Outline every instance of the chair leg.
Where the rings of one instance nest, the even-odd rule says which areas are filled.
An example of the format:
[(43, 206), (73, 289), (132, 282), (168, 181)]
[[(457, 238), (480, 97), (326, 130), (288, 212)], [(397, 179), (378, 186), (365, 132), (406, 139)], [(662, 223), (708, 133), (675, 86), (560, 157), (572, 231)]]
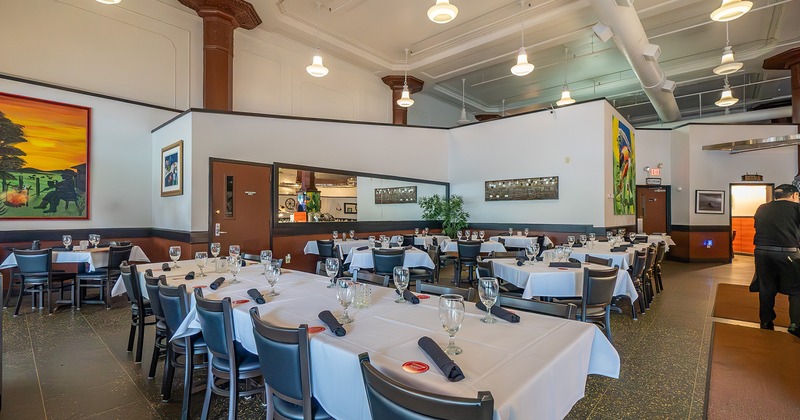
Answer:
[(146, 317), (140, 313), (138, 320), (138, 332), (137, 337), (135, 359), (135, 363), (142, 363), (142, 356), (144, 340), (144, 332), (145, 326), (144, 322)]
[(234, 371), (230, 371), (229, 396), (229, 407), (228, 420), (236, 420), (236, 417), (238, 405), (238, 373), (235, 368)]
[(104, 299), (106, 303), (106, 309), (109, 310), (111, 309), (111, 285), (110, 281), (107, 280), (101, 288), (101, 293), (104, 292), (105, 299)]
[(613, 342), (611, 334), (610, 313), (610, 305), (606, 308), (605, 315), (605, 320), (604, 331), (609, 341), (613, 343)]
[(628, 299), (630, 303), (631, 308), (632, 318), (634, 320), (638, 320), (638, 317), (637, 312), (635, 307), (635, 303), (628, 295)]
[(166, 353), (163, 378), (162, 379), (161, 396), (162, 394), (162, 402), (167, 402), (170, 400), (175, 367), (174, 363), (174, 359), (177, 357), (172, 349), (171, 345), (168, 345)]
[(137, 324), (135, 319), (132, 319), (128, 342), (127, 351), (130, 352), (133, 350), (134, 338), (135, 340)]
[(190, 406), (193, 383), (193, 376), (194, 360), (193, 345), (188, 337), (186, 349), (187, 353), (185, 357), (184, 380), (184, 393), (182, 405), (182, 413), (181, 420), (187, 420), (190, 418), (190, 412), (191, 404)]
[[(53, 308), (51, 300), (52, 291), (51, 284), (48, 280), (47, 287), (47, 301), (48, 309), (49, 313), (47, 314), (52, 315), (53, 313)], [(42, 291), (43, 293), (44, 291), (44, 285)]]
[(152, 356), (148, 375), (148, 379), (154, 379), (156, 369), (159, 357), (160, 357), (160, 349), (158, 345), (159, 335), (157, 332), (154, 341), (153, 352)]
[[(24, 284), (21, 284), (20, 287), (19, 294), (15, 308), (14, 315), (14, 317), (18, 316), (19, 311), (20, 309), (23, 296), (24, 296), (25, 290)], [(33, 300), (33, 295), (31, 295)]]
[(214, 379), (215, 379), (212, 370), (210, 360), (209, 362), (208, 373), (207, 380), (206, 389), (201, 417), (201, 420), (207, 420), (209, 412), (212, 393), (212, 387)]

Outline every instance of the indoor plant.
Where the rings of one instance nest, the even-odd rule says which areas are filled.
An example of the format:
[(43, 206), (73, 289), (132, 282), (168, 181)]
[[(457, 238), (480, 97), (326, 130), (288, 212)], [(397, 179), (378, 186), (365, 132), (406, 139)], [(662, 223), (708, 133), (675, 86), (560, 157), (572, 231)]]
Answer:
[(429, 197), (420, 197), (417, 202), (423, 210), (422, 219), (430, 221), (441, 221), (444, 234), (451, 237), (455, 237), (457, 231), (467, 227), (469, 215), (463, 208), (464, 201), (462, 196), (456, 195), (452, 195), (447, 199), (436, 194)]

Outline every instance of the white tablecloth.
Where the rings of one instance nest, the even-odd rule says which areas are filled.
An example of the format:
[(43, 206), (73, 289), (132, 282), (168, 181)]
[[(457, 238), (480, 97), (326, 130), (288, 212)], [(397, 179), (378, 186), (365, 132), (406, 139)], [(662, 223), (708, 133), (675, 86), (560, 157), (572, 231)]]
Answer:
[[(344, 258), (344, 256), (350, 253), (351, 249), (359, 247), (368, 245), (369, 241), (365, 239), (363, 240), (348, 240), (344, 241), (340, 239), (336, 239), (338, 240), (334, 240), (334, 246), (339, 245), (341, 254), (339, 258)], [(308, 241), (304, 248), (304, 254), (319, 254), (318, 246), (315, 239), (311, 241)]]
[[(613, 265), (618, 265), (621, 270), (627, 270), (633, 262), (635, 250), (644, 250), (649, 244), (636, 244), (623, 252), (611, 252), (611, 247), (609, 242), (595, 242), (593, 249), (586, 246), (578, 248), (573, 248), (570, 256), (580, 261), (584, 261), (587, 254), (598, 257), (605, 258), (611, 258)], [(544, 251), (555, 261), (555, 250)]]
[[(74, 251), (53, 251), (53, 263), (84, 263), (88, 264), (88, 271), (92, 272), (98, 267), (104, 267), (108, 264), (109, 252), (109, 248), (99, 248), (95, 249)], [(129, 260), (132, 261), (150, 261), (139, 246), (133, 246)], [(12, 268), (18, 266), (13, 252), (0, 265), (0, 269)]]
[[(507, 247), (520, 248), (524, 248), (528, 246), (533, 239), (534, 243), (538, 240), (537, 236), (492, 236), (490, 240), (499, 242), (499, 238), (503, 238)], [(544, 236), (544, 243), (545, 247), (553, 245), (553, 243), (548, 236)]]
[[(505, 252), (506, 250), (503, 245), (496, 241), (489, 240), (482, 243), (480, 253), (498, 252)], [(448, 240), (441, 244), (442, 252), (458, 252), (457, 241), (452, 240)]]
[[(362, 251), (356, 250), (349, 253), (345, 261), (345, 264), (349, 263), (351, 272), (360, 269), (370, 269), (374, 268), (373, 258), (371, 249), (363, 250)], [(436, 267), (430, 257), (427, 253), (415, 248), (413, 248), (405, 251), (404, 267), (424, 267), (432, 269)]]
[[(535, 296), (558, 297), (582, 296), (583, 280), (583, 268), (552, 268), (543, 262), (537, 262), (533, 265), (516, 266), (516, 259), (491, 259), (495, 276), (516, 285), (517, 287), (524, 288), (523, 297), (527, 299)], [(619, 270), (614, 294), (615, 296), (626, 295), (630, 297), (632, 302), (639, 298), (628, 271)], [(584, 267), (590, 267), (603, 268), (603, 266), (592, 264), (583, 264)]]
[[(424, 390), (449, 395), (475, 398), (478, 390), (490, 390), (494, 396), (495, 419), (562, 419), (584, 394), (586, 374), (597, 374), (618, 378), (620, 364), (619, 355), (597, 327), (586, 323), (520, 312), (521, 323), (511, 324), (504, 321), (489, 325), (480, 322), (483, 313), (467, 302), (467, 314), (455, 342), (465, 351), (454, 358), (465, 374), (465, 380), (453, 383), (448, 381), (416, 343), (421, 336), (428, 336), (444, 347), (448, 341), (438, 317), (437, 298), (423, 299), (419, 305), (393, 303), (396, 296), (391, 288), (373, 287), (372, 304), (369, 308), (349, 310), (354, 322), (345, 326), (348, 335), (338, 338), (328, 330), (312, 335), (310, 343), (313, 394), (328, 413), (339, 419), (369, 419), (370, 415), (357, 355), (366, 351), (377, 368), (394, 379)], [(312, 326), (325, 326), (318, 318), (318, 313), (327, 309), (338, 315), (343, 312), (336, 299), (335, 289), (327, 289), (328, 279), (303, 272), (290, 272), (281, 276), (276, 287), (281, 294), (258, 306), (263, 319), (280, 326), (294, 327), (302, 323)], [(257, 287), (262, 293), (268, 290), (257, 266), (244, 269), (240, 275), (242, 283), (235, 285), (224, 284), (218, 291), (203, 288), (204, 296), (217, 299), (228, 296), (233, 300), (247, 299), (246, 289)], [(249, 312), (254, 303), (234, 304), (234, 323), (236, 339), (249, 351), (256, 352)], [(423, 374), (410, 374), (402, 371), (402, 363), (413, 360), (427, 363), (432, 368)], [(200, 330), (194, 309), (178, 331), (176, 337)], [(213, 277), (203, 280), (170, 282), (209, 285)]]
[(665, 242), (667, 246), (667, 251), (669, 248), (669, 246), (674, 246), (677, 244), (672, 240), (670, 235), (658, 235), (650, 234), (647, 238), (648, 243), (655, 244), (656, 244), (661, 241)]

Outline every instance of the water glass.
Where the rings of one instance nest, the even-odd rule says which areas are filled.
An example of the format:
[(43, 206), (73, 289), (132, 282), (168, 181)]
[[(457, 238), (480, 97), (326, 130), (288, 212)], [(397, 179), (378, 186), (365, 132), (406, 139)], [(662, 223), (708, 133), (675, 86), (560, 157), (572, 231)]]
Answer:
[(267, 280), (271, 287), (271, 292), (266, 296), (277, 296), (280, 294), (275, 291), (274, 287), (278, 280), (281, 273), (280, 263), (276, 261), (270, 261), (265, 267), (265, 276)]
[(481, 277), (478, 281), (478, 287), (479, 297), (481, 301), (487, 309), (487, 312), (485, 317), (481, 319), (481, 322), (490, 324), (496, 322), (496, 321), (491, 312), (491, 308), (495, 303), (498, 297), (499, 291), (499, 284), (497, 279), (492, 277)]
[(593, 241), (597, 240), (596, 239), (596, 234), (593, 232), (592, 232), (588, 234), (588, 240)]
[(619, 228), (617, 233), (620, 237), (624, 237), (626, 232), (626, 229), (624, 228)]
[(609, 242), (613, 239), (614, 233), (613, 231), (609, 230), (610, 231), (606, 231), (606, 237), (609, 241)]
[(88, 237), (88, 239), (91, 245), (95, 248), (96, 248), (100, 241), (100, 235), (98, 234), (89, 234)]
[(355, 283), (356, 290), (356, 294), (354, 302), (354, 307), (358, 309), (362, 309), (370, 307), (371, 302), (371, 288), (368, 284), (360, 283)]
[(350, 230), (349, 233), (352, 240), (355, 240), (356, 238), (355, 234), (355, 230)]
[(347, 240), (347, 234), (346, 232), (342, 232), (342, 240), (345, 241)]
[(330, 278), (330, 283), (326, 288), (333, 288), (335, 285), (335, 279), (339, 272), (340, 262), (338, 258), (327, 258), (325, 261), (325, 269), (326, 273)]
[(513, 236), (513, 232), (514, 230), (513, 228), (509, 228), (508, 230), (509, 232), (509, 236)]
[(636, 236), (636, 232), (630, 232), (628, 235), (630, 241), (632, 244), (635, 240)]
[(580, 235), (579, 238), (579, 242), (581, 245), (585, 245), (587, 241), (587, 235)]
[(373, 236), (369, 236), (368, 240), (368, 244), (369, 248), (374, 248), (375, 246), (375, 237)]
[(69, 248), (72, 242), (72, 238), (71, 235), (63, 235), (62, 238), (62, 242), (65, 248)]
[(480, 240), (484, 240), (485, 236), (485, 231), (481, 230), (479, 232), (479, 236)]
[(419, 228), (415, 228), (414, 230), (414, 234), (417, 235), (419, 235), (420, 230)]
[(174, 262), (174, 264), (173, 268), (179, 268), (177, 262), (180, 258), (181, 254), (181, 247), (179, 246), (170, 246), (169, 251), (168, 250), (170, 259)]
[(397, 266), (393, 268), (393, 278), (395, 286), (398, 290), (400, 294), (399, 298), (394, 302), (399, 303), (406, 303), (403, 293), (407, 287), (409, 283), (410, 276), (409, 269), (401, 266)]
[(197, 265), (200, 270), (200, 272), (199, 276), (202, 277), (206, 276), (206, 274), (204, 274), (203, 269), (205, 266), (207, 262), (208, 256), (207, 252), (196, 252), (195, 255), (195, 261)]
[(459, 239), (460, 241), (463, 235), (463, 232), (460, 230), (459, 229), (456, 233), (458, 241)]
[(471, 232), (468, 228), (464, 233), (465, 233), (465, 240), (471, 240)]
[(424, 236), (428, 236), (429, 232), (429, 228), (427, 227), (426, 226), (423, 230), (423, 234)]
[(457, 355), (462, 353), (462, 349), (454, 344), (454, 337), (460, 328), (463, 321), (465, 309), (463, 296), (454, 294), (445, 294), (439, 297), (439, 316), (444, 329), (449, 336), (449, 341), (448, 345), (443, 351), (449, 355)]
[(354, 322), (348, 315), (348, 308), (353, 303), (356, 289), (355, 284), (350, 277), (343, 277), (338, 279), (337, 297), (344, 310), (343, 315), (337, 320), (341, 323), (346, 324)]
[(266, 275), (266, 267), (272, 260), (272, 251), (270, 250), (261, 250), (259, 255), (259, 259), (264, 268), (265, 271), (261, 273), (262, 275)]
[(241, 252), (240, 247), (239, 245), (230, 245), (229, 248), (229, 255), (232, 256), (239, 256)]
[(527, 237), (529, 233), (529, 228), (524, 228), (523, 233), (525, 234), (523, 235)]
[(334, 230), (332, 233), (332, 236), (335, 241), (338, 237), (338, 231)]
[(575, 236), (571, 236), (571, 235), (567, 237), (567, 242), (568, 244), (570, 249), (572, 248), (575, 242)]
[(234, 277), (230, 284), (235, 284), (239, 283), (238, 278), (237, 280), (237, 275), (241, 269), (241, 261), (239, 255), (231, 255), (227, 257), (228, 263), (228, 268), (230, 272)]
[(530, 265), (533, 265), (533, 262), (538, 253), (538, 243), (533, 242), (526, 246), (525, 251), (526, 257), (528, 258)]
[(391, 238), (387, 236), (383, 236), (382, 241), (381, 239), (382, 248), (387, 249), (389, 248), (390, 244), (390, 240)]

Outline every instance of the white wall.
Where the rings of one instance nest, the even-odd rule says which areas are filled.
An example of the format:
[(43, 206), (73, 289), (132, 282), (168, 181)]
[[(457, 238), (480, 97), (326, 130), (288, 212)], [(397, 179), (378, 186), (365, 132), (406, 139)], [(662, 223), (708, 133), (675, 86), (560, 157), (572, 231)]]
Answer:
[(670, 165), (671, 171), (671, 223), (674, 225), (689, 225), (690, 202), (693, 200), (691, 187), (690, 170), (691, 159), (690, 150), (690, 129), (688, 126), (676, 129), (671, 132), (672, 136), (671, 141), (671, 161)]
[[(158, 130), (152, 135), (151, 156), (152, 168), (151, 173), (152, 221), (152, 226), (157, 228), (182, 231), (192, 231), (192, 208), (196, 205), (204, 205), (208, 207), (207, 202), (201, 204), (193, 193), (194, 179), (191, 175), (196, 167), (208, 167), (208, 159), (202, 160), (193, 156), (192, 125), (193, 114), (187, 113)], [(160, 189), (161, 175), (161, 149), (178, 141), (183, 140), (183, 195), (162, 197)], [(207, 179), (197, 185), (208, 186)], [(207, 230), (208, 221), (207, 219), (205, 228), (196, 230)], [(201, 187), (201, 191), (207, 188)]]
[[(448, 128), (458, 126), (457, 122), (460, 118), (461, 108), (451, 103), (429, 95), (423, 91), (412, 95), (412, 98), (415, 102), (413, 106), (408, 109), (408, 124), (413, 125), (435, 127), (443, 127)], [(474, 114), (467, 109), (467, 117), (470, 122), (476, 122)]]
[(638, 171), (641, 166), (638, 160), (639, 147), (638, 138), (638, 133), (630, 123), (615, 109), (605, 101), (600, 101), (603, 106), (604, 116), (602, 133), (603, 139), (603, 155), (601, 155), (606, 157), (600, 161), (603, 166), (603, 170), (601, 173), (593, 172), (586, 174), (586, 176), (596, 176), (604, 181), (605, 193), (605, 217), (602, 226), (627, 226), (636, 224), (636, 215), (615, 215), (613, 198), (614, 194), (613, 177), (613, 157), (616, 152), (613, 147), (613, 139), (612, 135), (613, 121), (612, 117), (615, 117), (629, 128), (631, 133), (632, 138), (633, 156), (633, 166), (630, 170)]
[(671, 157), (672, 153), (671, 147), (672, 130), (645, 129), (636, 129), (636, 163), (637, 169), (636, 173), (637, 185), (646, 185), (646, 178), (650, 177), (648, 173), (643, 170), (647, 166), (655, 169), (659, 163), (663, 164), (660, 177), (662, 185), (671, 185), (672, 173)]
[(422, 210), (417, 203), (387, 204), (375, 204), (375, 188), (384, 188), (417, 186), (417, 198), (435, 195), (445, 196), (446, 188), (442, 185), (418, 183), (387, 179), (364, 177), (358, 177), (358, 221), (382, 221), (421, 220)]

